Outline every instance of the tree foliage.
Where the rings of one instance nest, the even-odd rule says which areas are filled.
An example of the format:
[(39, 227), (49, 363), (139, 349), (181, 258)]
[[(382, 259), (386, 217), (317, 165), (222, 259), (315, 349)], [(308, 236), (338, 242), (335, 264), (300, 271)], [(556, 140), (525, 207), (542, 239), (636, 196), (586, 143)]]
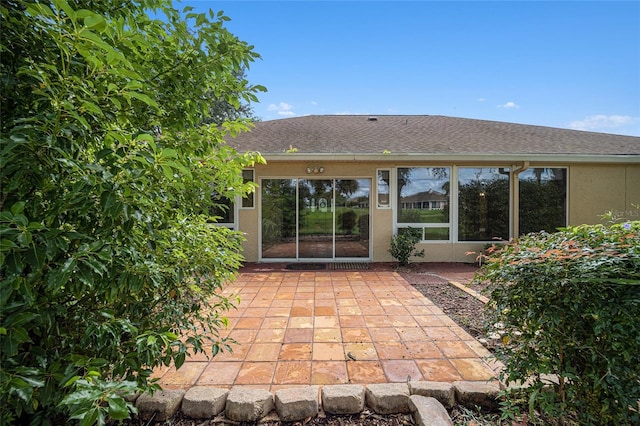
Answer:
[(524, 395), (531, 410), (538, 410), (559, 421), (576, 420), (580, 425), (639, 424), (638, 403), (640, 397), (640, 274), (640, 221), (606, 225), (585, 225), (568, 228), (552, 234), (546, 233), (529, 234), (505, 246), (488, 260), (479, 278), (490, 281), (491, 298), (488, 305), (491, 322), (502, 334), (505, 345), (496, 355), (505, 365), (501, 379), (510, 384), (528, 384), (524, 387), (507, 393), (512, 399)]
[(163, 364), (179, 367), (190, 353), (205, 351), (211, 355), (228, 346), (217, 331), (227, 323), (223, 314), (234, 302), (218, 294), (223, 283), (232, 278), (241, 261), (241, 234), (208, 224), (212, 192), (231, 199), (254, 189), (252, 183), (243, 183), (240, 170), (262, 159), (257, 153), (238, 153), (224, 143), (223, 137), (248, 129), (246, 120), (226, 121), (217, 127), (200, 125), (210, 114), (210, 93), (234, 106), (253, 101), (263, 88), (237, 78), (258, 56), (251, 47), (226, 30), (224, 13), (196, 14), (175, 10), (169, 0), (53, 0), (47, 1), (3, 0), (0, 44), (1, 154), (0, 235), (0, 423), (55, 423), (67, 418), (81, 419), (83, 425), (126, 417), (130, 408), (121, 397), (123, 391), (158, 389), (150, 377), (153, 368)]

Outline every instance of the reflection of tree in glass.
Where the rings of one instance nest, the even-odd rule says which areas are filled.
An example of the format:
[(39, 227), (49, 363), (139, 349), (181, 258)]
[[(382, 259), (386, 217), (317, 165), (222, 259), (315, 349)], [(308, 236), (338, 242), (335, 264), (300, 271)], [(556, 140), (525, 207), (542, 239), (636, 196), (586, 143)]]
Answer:
[(557, 228), (566, 226), (566, 169), (562, 168), (529, 168), (529, 173), (520, 175), (519, 188), (519, 234), (524, 234), (541, 231), (554, 232)]
[(296, 201), (295, 197), (296, 195), (295, 180), (287, 179), (266, 179), (262, 181), (262, 233), (263, 243), (274, 243), (283, 238), (290, 238), (295, 235)]

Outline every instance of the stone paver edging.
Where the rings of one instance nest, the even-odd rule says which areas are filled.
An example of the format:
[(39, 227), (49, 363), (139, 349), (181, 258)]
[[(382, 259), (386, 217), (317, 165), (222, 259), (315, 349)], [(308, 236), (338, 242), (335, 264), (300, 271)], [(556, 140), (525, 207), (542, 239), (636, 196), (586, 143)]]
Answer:
[(458, 381), (453, 383), (418, 381), (413, 381), (406, 383), (390, 383), (363, 385), (334, 385), (295, 387), (276, 391), (274, 396), (270, 391), (236, 386), (230, 390), (212, 387), (197, 386), (187, 390), (164, 390), (151, 395), (145, 394), (138, 397), (136, 403), (139, 419), (160, 421), (168, 419), (181, 411), (185, 416), (196, 419), (224, 418), (239, 422), (256, 422), (268, 415), (287, 422), (298, 421), (317, 416), (320, 411), (332, 414), (357, 414), (367, 407), (379, 414), (411, 413), (417, 425), (453, 425), (445, 407), (451, 407), (456, 403), (467, 406), (495, 409), (498, 404), (499, 384), (495, 382), (480, 382)]

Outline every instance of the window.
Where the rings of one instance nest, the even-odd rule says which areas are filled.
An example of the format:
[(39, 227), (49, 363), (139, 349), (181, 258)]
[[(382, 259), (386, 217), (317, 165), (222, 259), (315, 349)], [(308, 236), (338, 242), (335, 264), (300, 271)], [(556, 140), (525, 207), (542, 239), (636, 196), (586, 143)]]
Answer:
[(390, 208), (390, 170), (378, 170), (377, 177), (377, 208)]
[[(255, 191), (242, 198), (242, 208), (254, 208), (255, 204)], [(254, 170), (250, 169), (246, 169), (242, 171), (243, 183), (245, 184), (250, 182), (254, 182)]]
[(542, 231), (555, 232), (557, 228), (565, 227), (567, 222), (567, 168), (531, 168), (519, 174), (519, 233), (524, 234)]
[(482, 241), (509, 240), (509, 213), (510, 179), (508, 168), (492, 168), (480, 167), (476, 168), (460, 167), (458, 171), (458, 241)]
[(210, 222), (224, 226), (235, 228), (235, 204), (229, 198), (217, 195), (212, 193), (211, 198), (213, 204), (209, 210), (209, 214), (211, 217)]
[(397, 220), (399, 228), (411, 227), (423, 229), (423, 240), (450, 240), (450, 167), (415, 167), (413, 168), (397, 168), (397, 189), (398, 197)]

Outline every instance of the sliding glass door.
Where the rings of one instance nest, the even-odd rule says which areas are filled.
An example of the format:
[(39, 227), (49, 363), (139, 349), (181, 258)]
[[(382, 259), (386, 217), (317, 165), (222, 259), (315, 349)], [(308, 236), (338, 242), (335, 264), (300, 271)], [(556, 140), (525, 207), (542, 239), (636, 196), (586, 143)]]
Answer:
[(327, 260), (357, 258), (369, 258), (370, 206), (371, 179), (263, 179), (261, 186), (262, 203), (261, 220), (262, 237), (261, 248), (263, 259)]

